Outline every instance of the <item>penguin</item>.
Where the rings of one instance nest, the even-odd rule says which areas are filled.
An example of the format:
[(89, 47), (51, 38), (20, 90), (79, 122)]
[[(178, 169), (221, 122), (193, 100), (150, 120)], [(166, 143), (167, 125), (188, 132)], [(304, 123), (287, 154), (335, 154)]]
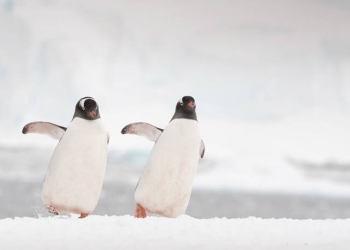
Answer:
[(92, 97), (83, 97), (76, 103), (73, 119), (67, 128), (48, 122), (33, 122), (25, 125), (22, 132), (23, 134), (34, 133), (45, 134), (59, 141), (53, 153), (44, 180), (42, 194), (43, 204), (47, 211), (56, 215), (63, 213), (81, 214), (79, 218), (84, 218), (93, 212), (98, 202), (105, 174), (107, 155), (107, 145), (109, 141), (109, 135), (106, 131), (100, 115), (98, 104)]
[(139, 122), (130, 124), (124, 127), (121, 132), (123, 134), (134, 134), (142, 136), (155, 143), (147, 161), (136, 188), (134, 196), (136, 205), (134, 216), (136, 218), (147, 218), (146, 211), (150, 213), (172, 218), (185, 214), (190, 198), (192, 187), (197, 169), (199, 159), (203, 158), (205, 150), (204, 142), (201, 138), (196, 112), (196, 104), (194, 98), (190, 96), (184, 96), (177, 102), (175, 112), (169, 123), (164, 130), (147, 123)]

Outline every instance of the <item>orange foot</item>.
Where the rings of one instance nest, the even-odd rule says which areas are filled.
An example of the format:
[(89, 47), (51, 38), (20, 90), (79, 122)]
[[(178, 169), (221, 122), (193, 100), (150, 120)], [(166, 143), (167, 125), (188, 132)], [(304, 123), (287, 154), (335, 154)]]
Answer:
[(86, 217), (90, 214), (86, 213), (81, 213), (80, 217), (78, 218), (82, 218), (81, 219)]
[(134, 213), (134, 217), (137, 218), (145, 218), (147, 217), (145, 209), (140, 205), (138, 204), (137, 203), (136, 208)]

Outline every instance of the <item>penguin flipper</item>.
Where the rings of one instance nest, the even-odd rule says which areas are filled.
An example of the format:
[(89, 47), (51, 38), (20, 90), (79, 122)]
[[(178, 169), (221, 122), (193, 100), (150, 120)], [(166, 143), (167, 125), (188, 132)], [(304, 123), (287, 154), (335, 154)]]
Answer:
[(200, 152), (199, 153), (201, 158), (203, 158), (204, 157), (205, 149), (204, 141), (202, 139), (201, 141), (200, 148)]
[(124, 134), (133, 134), (143, 136), (147, 139), (154, 142), (157, 141), (157, 140), (163, 131), (163, 129), (161, 129), (150, 124), (141, 122), (136, 122), (138, 123), (132, 123), (127, 125), (122, 129), (121, 133)]
[(51, 123), (47, 122), (43, 122), (39, 121), (40, 122), (35, 122), (29, 123), (23, 127), (22, 133), (24, 134), (33, 133), (37, 133), (47, 135), (52, 138), (55, 139), (60, 140), (65, 132), (67, 128)]

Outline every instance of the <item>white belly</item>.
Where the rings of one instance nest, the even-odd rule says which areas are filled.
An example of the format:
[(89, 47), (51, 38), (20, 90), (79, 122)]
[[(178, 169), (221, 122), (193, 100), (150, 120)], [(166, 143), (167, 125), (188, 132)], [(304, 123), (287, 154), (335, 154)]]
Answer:
[(101, 119), (89, 121), (79, 118), (74, 118), (61, 140), (56, 147), (46, 174), (44, 182), (42, 195), (44, 206), (50, 206), (55, 207), (58, 212), (85, 213), (91, 213), (97, 205), (104, 178), (107, 154), (107, 139), (105, 129)]
[(159, 138), (151, 152), (135, 192), (135, 201), (142, 206), (149, 212), (169, 217), (176, 217), (185, 213), (190, 197), (193, 183), (198, 165), (200, 144), (201, 138), (198, 127), (198, 122), (193, 120), (185, 119), (175, 119), (169, 123)]

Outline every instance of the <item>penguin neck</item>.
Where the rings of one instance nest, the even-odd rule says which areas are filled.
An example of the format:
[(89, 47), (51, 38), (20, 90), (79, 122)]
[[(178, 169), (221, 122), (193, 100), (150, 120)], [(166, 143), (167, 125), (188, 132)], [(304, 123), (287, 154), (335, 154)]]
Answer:
[(175, 119), (188, 119), (198, 121), (197, 118), (197, 116), (195, 112), (194, 112), (190, 114), (189, 114), (182, 112), (175, 112), (175, 113), (170, 121), (174, 120)]

